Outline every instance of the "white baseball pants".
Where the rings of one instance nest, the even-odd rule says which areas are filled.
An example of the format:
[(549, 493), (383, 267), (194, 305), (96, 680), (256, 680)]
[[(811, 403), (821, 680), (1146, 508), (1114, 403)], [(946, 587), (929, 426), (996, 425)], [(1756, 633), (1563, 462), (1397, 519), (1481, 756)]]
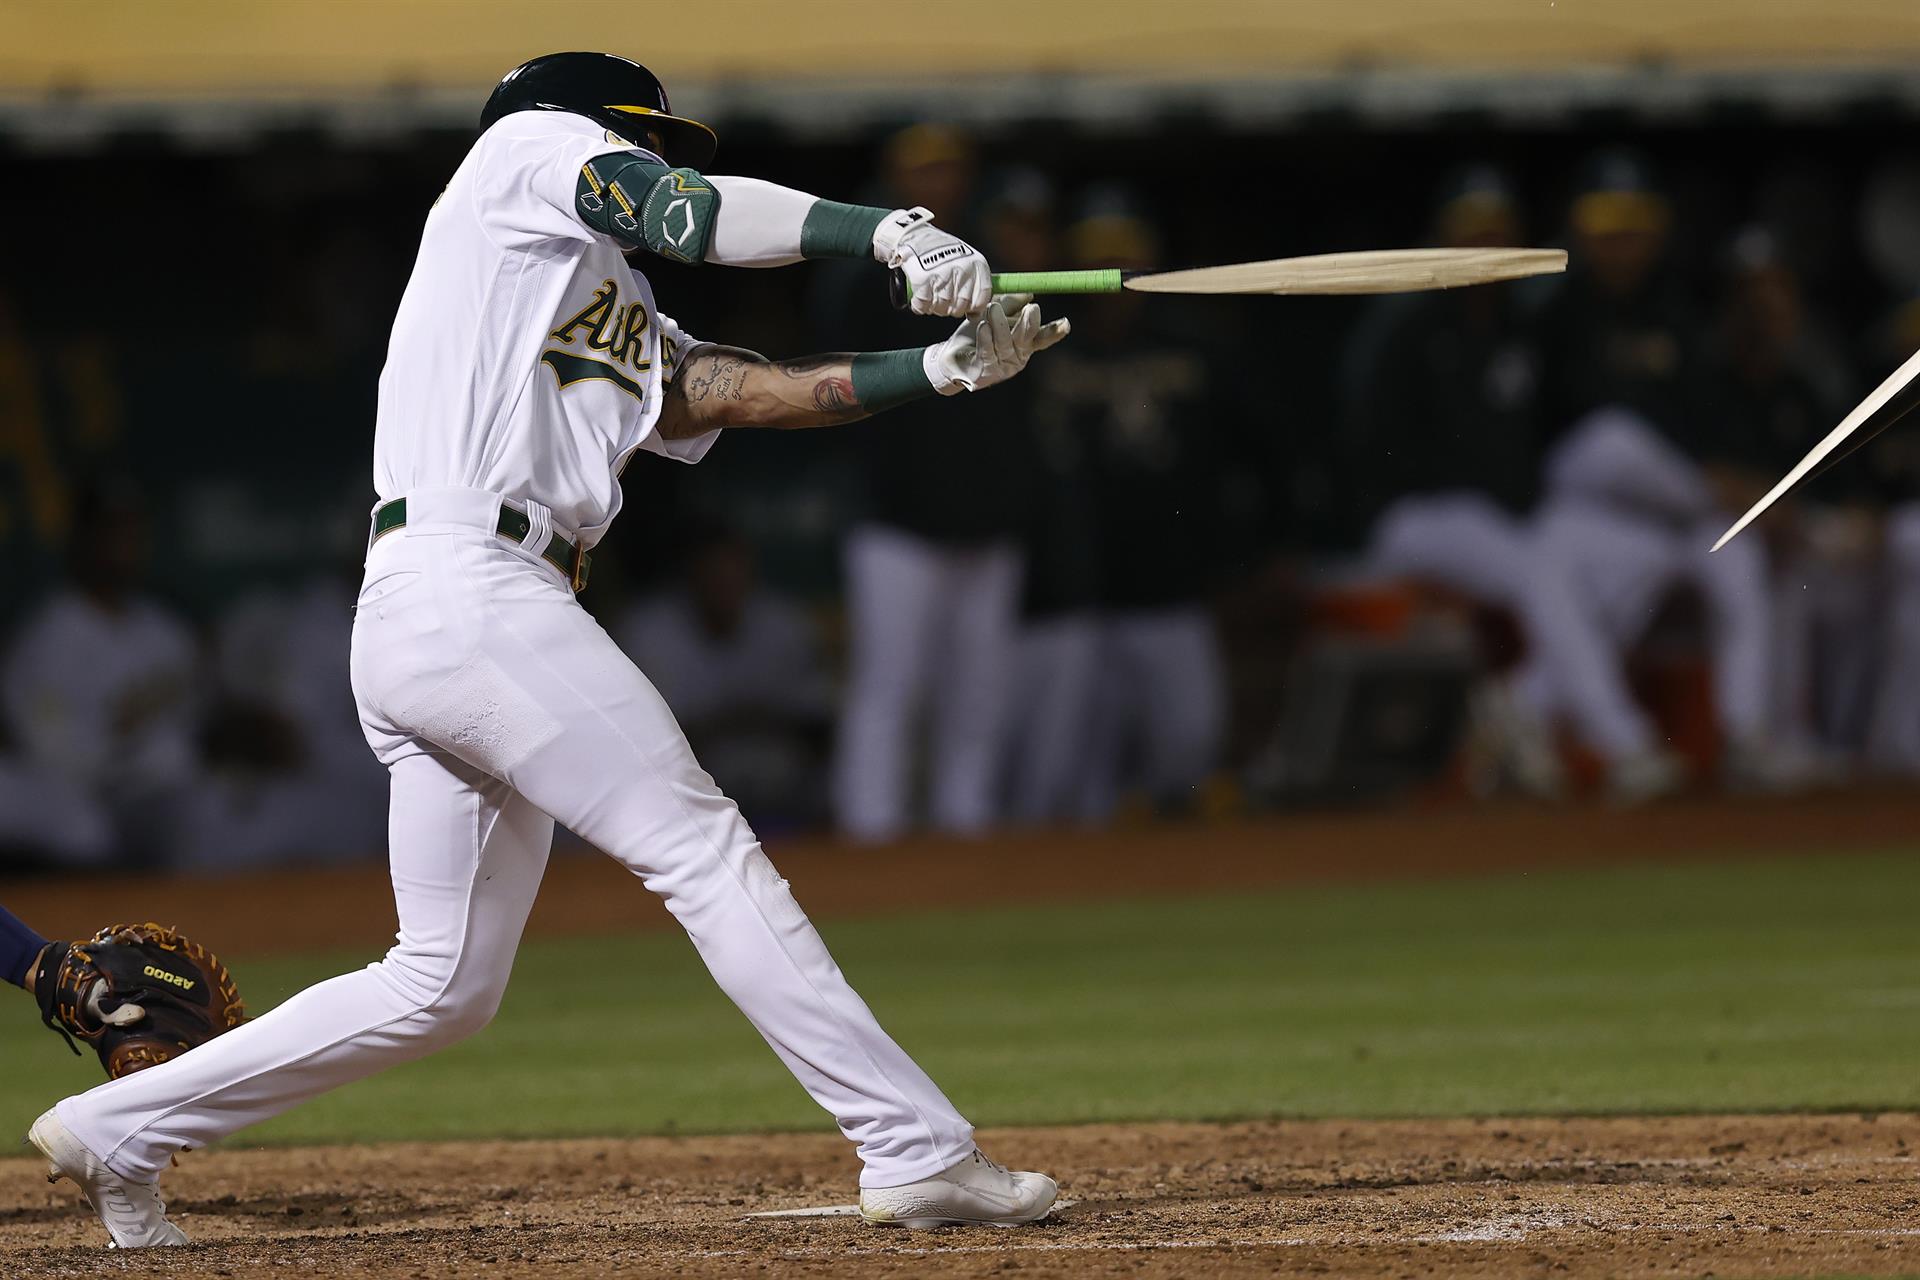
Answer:
[(1022, 576), (1021, 558), (1013, 547), (949, 548), (887, 526), (857, 528), (848, 539), (846, 560), (850, 648), (849, 680), (835, 764), (835, 809), (840, 826), (857, 839), (886, 841), (909, 829), (914, 731), (923, 709), (930, 711), (928, 780), (929, 822), (938, 831), (976, 835), (999, 819), (997, 799)]
[(543, 560), (491, 533), (499, 499), (470, 489), (409, 493), (409, 523), (372, 546), (353, 635), (353, 682), (368, 740), (391, 772), (390, 848), (400, 935), (382, 961), (310, 988), (263, 1016), (180, 1058), (61, 1102), (61, 1120), (122, 1177), (154, 1179), (175, 1151), (215, 1140), (329, 1089), (447, 1045), (482, 1028), (498, 1007), (558, 820), (621, 861), (667, 902), (718, 982), (859, 1150), (862, 1186), (894, 1186), (936, 1174), (971, 1153), (971, 1128), (923, 1071), (890, 1039), (845, 979), (737, 810), (695, 761), (667, 706)]
[(1138, 789), (1160, 802), (1189, 801), (1217, 764), (1227, 724), (1226, 674), (1210, 615), (1200, 606), (1173, 606), (1161, 609), (1117, 611), (1102, 617), (1082, 811), (1086, 821), (1109, 820), (1128, 791)]
[(1034, 824), (1086, 820), (1085, 798), (1097, 724), (1096, 711), (1103, 681), (1100, 616), (1089, 610), (1027, 623), (1018, 631), (1015, 647), (1014, 695), (1009, 707), (1005, 769), (1008, 814), (1015, 821)]
[(1374, 531), (1368, 564), (1377, 572), (1433, 582), (1509, 610), (1522, 627), (1528, 646), (1527, 660), (1515, 683), (1535, 712), (1543, 716), (1566, 715), (1583, 742), (1611, 760), (1650, 750), (1654, 740), (1652, 722), (1633, 700), (1615, 643), (1599, 624), (1569, 576), (1548, 557), (1531, 531), (1481, 494), (1458, 492), (1404, 498), (1386, 509)]
[[(1862, 747), (1877, 713), (1887, 710), (1894, 672), (1884, 671), (1887, 626), (1904, 612), (1913, 626), (1912, 582), (1893, 575), (1900, 565), (1896, 558), (1883, 565), (1866, 546), (1855, 543), (1854, 515), (1818, 509), (1800, 512), (1801, 537), (1774, 573), (1771, 595), (1773, 681), (1770, 724), (1789, 747), (1802, 753)], [(1887, 522), (1887, 550), (1896, 550), (1897, 513)]]
[(1549, 566), (1596, 621), (1622, 658), (1646, 631), (1665, 593), (1679, 584), (1693, 587), (1707, 604), (1716, 712), (1728, 735), (1738, 741), (1757, 739), (1768, 730), (1773, 688), (1772, 632), (1768, 558), (1762, 538), (1737, 539), (1717, 554), (1707, 551), (1729, 520), (1712, 505), (1707, 483), (1697, 467), (1640, 418), (1624, 410), (1601, 410), (1581, 420), (1548, 463), (1550, 495), (1536, 521), (1536, 538)]

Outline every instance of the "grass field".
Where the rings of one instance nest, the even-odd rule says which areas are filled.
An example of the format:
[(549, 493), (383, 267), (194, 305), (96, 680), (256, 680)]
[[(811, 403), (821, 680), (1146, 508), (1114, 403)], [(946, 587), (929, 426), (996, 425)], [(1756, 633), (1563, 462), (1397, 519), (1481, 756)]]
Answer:
[[(1025, 908), (834, 923), (824, 930), (843, 965), (889, 1027), (982, 1125), (1103, 1120), (1913, 1108), (1920, 1105), (1919, 858), (1892, 853), (1696, 867), (1636, 868), (1047, 909)], [(248, 1136), (272, 1142), (819, 1129), (827, 1123), (711, 982), (679, 934), (647, 932), (627, 938), (529, 943), (498, 1021), (475, 1041), (328, 1096)], [(95, 1079), (93, 1059), (69, 1060), (51, 1036), (20, 1029), (0, 1046), (0, 1069), (27, 1086), (0, 1099), (0, 1126), (19, 1133), (44, 1104)], [(333, 953), (234, 963), (256, 1011), (370, 955)]]

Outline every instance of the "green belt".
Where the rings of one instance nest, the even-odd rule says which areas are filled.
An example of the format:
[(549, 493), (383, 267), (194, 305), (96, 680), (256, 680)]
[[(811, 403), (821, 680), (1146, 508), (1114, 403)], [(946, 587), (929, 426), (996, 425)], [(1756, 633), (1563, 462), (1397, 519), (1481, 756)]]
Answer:
[[(576, 594), (586, 585), (592, 557), (557, 532), (538, 553), (562, 571)], [(406, 499), (402, 497), (382, 504), (374, 511), (372, 539), (376, 541), (387, 533), (405, 526), (407, 522)], [(528, 515), (502, 502), (495, 530), (499, 536), (522, 545), (531, 528)]]

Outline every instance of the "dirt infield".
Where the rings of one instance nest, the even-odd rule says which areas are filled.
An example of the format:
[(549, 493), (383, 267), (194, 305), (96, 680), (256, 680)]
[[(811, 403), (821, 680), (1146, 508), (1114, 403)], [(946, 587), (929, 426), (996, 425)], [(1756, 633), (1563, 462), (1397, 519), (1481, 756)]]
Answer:
[[(0, 1159), (0, 1277), (352, 1275), (370, 1280), (675, 1274), (1144, 1276), (1314, 1274), (1371, 1278), (1510, 1274), (1811, 1276), (1920, 1273), (1920, 1115), (1277, 1122), (1222, 1126), (1147, 1124), (996, 1131), (985, 1142), (997, 1156), (1057, 1173), (1072, 1204), (1050, 1223), (1015, 1231), (878, 1232), (846, 1218), (750, 1219), (747, 1214), (850, 1201), (856, 1162), (832, 1134), (468, 1143), (216, 1151), (190, 1155), (166, 1182), (176, 1216), (198, 1243), (186, 1250), (116, 1256), (67, 1183), (49, 1187), (29, 1159)], [(1627, 813), (1515, 810), (1302, 818), (1089, 836), (1024, 834), (975, 844), (925, 843), (877, 851), (799, 844), (773, 851), (806, 906), (822, 916), (1489, 872), (1631, 861), (1752, 857), (1768, 850), (1843, 851), (1911, 844), (1920, 830), (1920, 798), (1867, 792), (1789, 804), (1705, 802)], [(202, 932), (236, 954), (380, 944), (394, 927), (383, 868), (368, 866), (205, 881), (42, 881), (4, 886), (1, 901), (51, 930), (89, 929), (108, 917), (152, 914)], [(672, 923), (609, 860), (584, 855), (555, 860), (532, 931), (576, 935)]]
[[(808, 913), (822, 919), (915, 910), (1203, 893), (1320, 882), (1384, 881), (1650, 860), (1750, 859), (1771, 851), (1840, 852), (1920, 843), (1920, 791), (1888, 788), (1788, 799), (1713, 797), (1624, 812), (1604, 809), (1439, 807), (1281, 817), (1204, 826), (1176, 825), (1103, 832), (1010, 832), (975, 841), (921, 840), (876, 849), (808, 839), (769, 846)], [(0, 901), (53, 937), (89, 933), (110, 920), (155, 918), (212, 941), (228, 956), (385, 945), (394, 936), (394, 913), (384, 863), (207, 878), (131, 876), (0, 881)], [(584, 852), (555, 855), (529, 925), (530, 936), (607, 934), (673, 925), (665, 910), (611, 859)]]
[(128, 1274), (181, 1277), (354, 1275), (376, 1280), (465, 1276), (733, 1275), (777, 1270), (780, 1275), (1134, 1276), (1310, 1274), (1363, 1277), (1438, 1275), (1824, 1275), (1920, 1272), (1920, 1116), (1825, 1116), (1144, 1125), (998, 1131), (989, 1138), (994, 1151), (1057, 1172), (1073, 1204), (1046, 1225), (1014, 1230), (878, 1231), (848, 1219), (747, 1219), (746, 1214), (848, 1201), (855, 1167), (848, 1148), (831, 1135), (423, 1145), (208, 1153), (191, 1156), (168, 1179), (175, 1215), (198, 1243), (182, 1250), (119, 1256), (97, 1248), (100, 1231), (64, 1184), (48, 1187), (28, 1160), (0, 1161), (0, 1273), (18, 1279)]

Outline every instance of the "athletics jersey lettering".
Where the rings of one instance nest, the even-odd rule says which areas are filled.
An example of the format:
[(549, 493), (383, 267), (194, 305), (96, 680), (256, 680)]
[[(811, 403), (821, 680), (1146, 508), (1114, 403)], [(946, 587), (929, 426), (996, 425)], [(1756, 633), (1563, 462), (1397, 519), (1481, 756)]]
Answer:
[(542, 352), (540, 360), (552, 369), (561, 389), (582, 381), (607, 380), (638, 399), (644, 398), (642, 385), (616, 367), (622, 365), (639, 374), (651, 368), (651, 361), (645, 358), (645, 335), (651, 321), (645, 303), (637, 301), (621, 306), (616, 279), (604, 279), (589, 303), (551, 332), (551, 339), (566, 346), (577, 346), (584, 331), (586, 349), (605, 353), (607, 359), (598, 359), (576, 352), (550, 348)]

